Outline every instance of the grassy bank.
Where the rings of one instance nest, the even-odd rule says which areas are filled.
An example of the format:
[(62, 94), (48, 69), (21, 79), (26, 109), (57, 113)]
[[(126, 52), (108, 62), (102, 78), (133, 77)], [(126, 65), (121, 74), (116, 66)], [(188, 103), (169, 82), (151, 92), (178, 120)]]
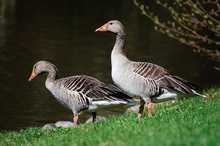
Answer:
[(106, 121), (84, 125), (81, 125), (74, 128), (57, 128), (43, 131), (39, 128), (28, 128), (24, 130), (6, 133), (0, 133), (0, 146), (9, 145), (34, 145), (38, 146), (61, 145), (82, 146), (80, 145), (91, 146), (107, 146), (105, 145), (114, 146), (126, 146), (130, 145), (135, 146), (150, 145), (154, 146), (161, 145), (165, 146), (176, 145), (188, 145), (211, 146), (220, 146), (220, 90), (209, 90), (207, 93), (209, 99), (204, 99), (200, 97), (196, 97), (179, 103), (163, 105), (155, 107), (153, 113), (153, 117), (148, 117), (145, 115), (142, 119), (137, 119), (137, 113), (129, 113), (122, 116), (115, 116)]

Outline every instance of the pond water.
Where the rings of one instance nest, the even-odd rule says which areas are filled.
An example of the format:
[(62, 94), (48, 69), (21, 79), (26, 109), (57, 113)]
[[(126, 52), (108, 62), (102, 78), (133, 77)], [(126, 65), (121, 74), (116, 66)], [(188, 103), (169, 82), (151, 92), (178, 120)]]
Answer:
[[(44, 83), (46, 78), (46, 74), (41, 76), (31, 82), (27, 82), (33, 66), (38, 60), (46, 60), (55, 64), (59, 70), (59, 77), (84, 74), (93, 76), (106, 83), (112, 83), (110, 73), (111, 69), (110, 62), (110, 55), (115, 39), (115, 35), (104, 33), (95, 33), (95, 29), (99, 27), (110, 20), (117, 19), (121, 21), (125, 27), (127, 38), (126, 50), (127, 55), (131, 60), (146, 61), (158, 64), (166, 68), (172, 72), (188, 80), (201, 86), (206, 89), (210, 87), (219, 87), (219, 81), (220, 77), (219, 72), (213, 69), (214, 63), (210, 61), (198, 54), (193, 53), (192, 49), (177, 42), (160, 33), (156, 32), (153, 28), (153, 23), (141, 14), (131, 1), (125, 1), (112, 0), (108, 3), (104, 3), (100, 0), (75, 1), (69, 0), (38, 1), (20, 0), (0, 0), (0, 98), (0, 130), (17, 130), (32, 126), (42, 126), (45, 124), (62, 120), (67, 120), (71, 121), (73, 117), (72, 112), (60, 105), (46, 89)], [(122, 114), (126, 108), (114, 108), (116, 109), (106, 110), (98, 113), (98, 115), (110, 116), (116, 114)], [(83, 123), (91, 115), (87, 114), (83, 114), (80, 118), (80, 122)]]

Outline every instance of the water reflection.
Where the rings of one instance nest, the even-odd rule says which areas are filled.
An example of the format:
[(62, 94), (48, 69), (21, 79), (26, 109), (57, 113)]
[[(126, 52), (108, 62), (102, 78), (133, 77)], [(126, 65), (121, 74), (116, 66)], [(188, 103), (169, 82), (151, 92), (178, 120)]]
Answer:
[[(133, 6), (133, 2), (112, 0), (107, 6), (100, 0), (77, 1), (67, 0), (63, 1), (55, 0), (52, 3), (48, 1), (10, 0), (0, 0), (0, 63), (0, 101), (0, 130), (14, 130), (31, 126), (42, 126), (47, 123), (62, 120), (72, 120), (73, 117), (72, 112), (66, 109), (59, 104), (46, 89), (44, 83), (47, 75), (43, 75), (30, 83), (27, 81), (33, 65), (40, 60), (47, 60), (55, 64), (59, 70), (59, 77), (81, 74), (85, 74), (93, 76), (107, 83), (112, 83), (110, 75), (110, 53), (115, 40), (115, 36), (101, 33), (94, 33), (95, 29), (106, 22), (113, 19), (118, 19), (122, 21), (126, 28), (127, 40), (126, 51), (128, 57), (132, 60), (136, 60), (153, 62), (161, 65), (184, 78), (201, 85), (204, 87), (219, 86), (219, 82), (211, 76), (219, 77), (219, 73), (213, 69), (211, 63), (203, 67), (205, 60), (201, 61), (200, 56), (192, 52), (190, 49), (161, 34), (154, 31), (152, 23), (148, 21), (145, 17), (139, 14), (139, 10)], [(103, 115), (119, 114), (123, 113), (123, 109), (119, 108), (97, 113)], [(88, 117), (88, 113), (79, 118), (84, 120)]]

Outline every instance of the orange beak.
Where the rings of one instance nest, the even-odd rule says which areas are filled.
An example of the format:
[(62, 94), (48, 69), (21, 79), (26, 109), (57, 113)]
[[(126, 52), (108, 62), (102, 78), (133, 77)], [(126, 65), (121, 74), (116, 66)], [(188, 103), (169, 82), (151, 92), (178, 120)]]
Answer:
[(107, 28), (107, 23), (102, 26), (96, 29), (95, 32), (104, 32), (108, 31)]
[(32, 70), (32, 72), (28, 80), (29, 81), (33, 80), (36, 76), (36, 73), (35, 75), (34, 70)]

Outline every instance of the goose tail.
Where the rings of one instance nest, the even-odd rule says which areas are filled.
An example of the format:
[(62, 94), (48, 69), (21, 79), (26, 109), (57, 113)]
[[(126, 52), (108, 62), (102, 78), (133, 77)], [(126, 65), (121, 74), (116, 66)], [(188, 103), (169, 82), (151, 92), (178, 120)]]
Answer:
[(192, 92), (196, 95), (200, 96), (204, 98), (206, 98), (208, 97), (204, 95), (199, 93), (192, 89)]

